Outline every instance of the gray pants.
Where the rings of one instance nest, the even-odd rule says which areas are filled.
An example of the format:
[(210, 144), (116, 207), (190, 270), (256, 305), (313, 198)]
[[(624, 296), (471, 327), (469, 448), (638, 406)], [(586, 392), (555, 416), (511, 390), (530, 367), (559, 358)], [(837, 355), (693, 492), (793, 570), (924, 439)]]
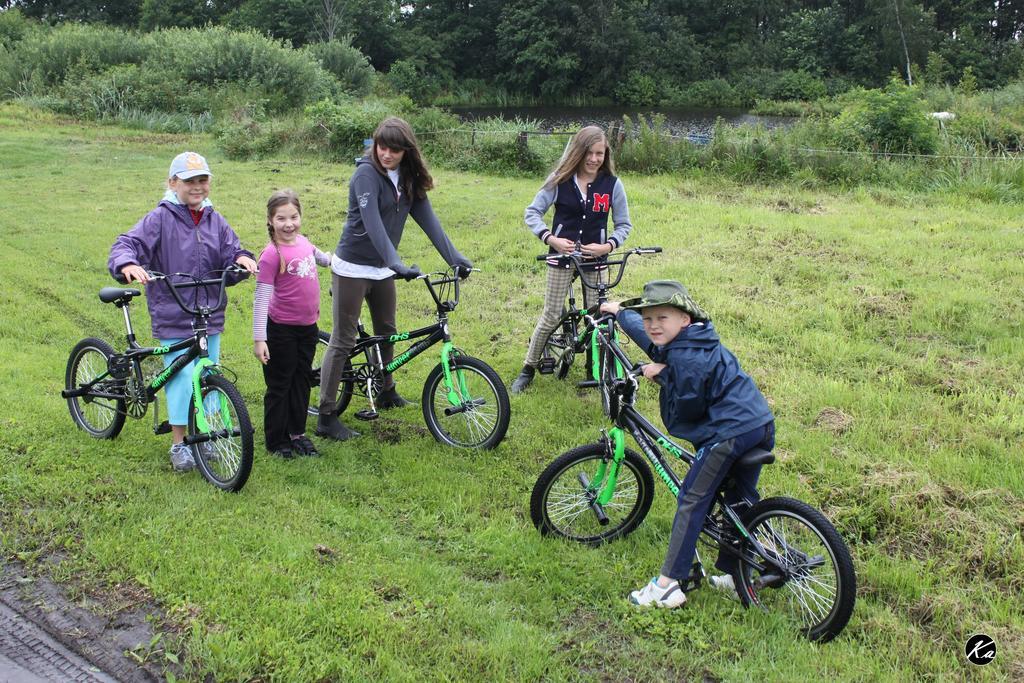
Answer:
[[(564, 312), (565, 303), (575, 270), (558, 267), (548, 267), (544, 308), (532, 335), (524, 364), (535, 367), (539, 364), (547, 338), (557, 325)], [(597, 303), (597, 291), (580, 285), (583, 290), (584, 306), (589, 307)], [(597, 286), (605, 271), (584, 271), (585, 280), (593, 286)]]
[[(336, 411), (336, 398), (345, 362), (355, 342), (358, 331), (357, 327), (363, 300), (367, 302), (375, 335), (392, 336), (398, 331), (395, 325), (397, 303), (394, 279), (376, 280), (344, 277), (333, 273), (332, 280), (332, 300), (333, 328), (330, 341), (322, 362), (319, 411), (322, 416)], [(382, 362), (386, 365), (393, 359), (393, 344), (382, 344), (380, 346)], [(394, 384), (391, 374), (384, 376), (384, 389), (391, 388)]]

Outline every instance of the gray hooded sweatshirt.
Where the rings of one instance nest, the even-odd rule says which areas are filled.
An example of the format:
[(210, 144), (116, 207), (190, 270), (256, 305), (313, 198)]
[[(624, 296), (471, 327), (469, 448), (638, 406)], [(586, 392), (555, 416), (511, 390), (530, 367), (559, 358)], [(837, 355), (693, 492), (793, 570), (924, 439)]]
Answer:
[(404, 193), (399, 197), (395, 187), (387, 176), (378, 171), (369, 159), (361, 158), (349, 182), (349, 207), (345, 225), (335, 253), (339, 258), (350, 263), (378, 267), (388, 267), (400, 275), (408, 270), (396, 251), (401, 239), (407, 217), (411, 215), (449, 266), (461, 265), (468, 266), (469, 262), (453, 245), (443, 230), (428, 198), (419, 199)]

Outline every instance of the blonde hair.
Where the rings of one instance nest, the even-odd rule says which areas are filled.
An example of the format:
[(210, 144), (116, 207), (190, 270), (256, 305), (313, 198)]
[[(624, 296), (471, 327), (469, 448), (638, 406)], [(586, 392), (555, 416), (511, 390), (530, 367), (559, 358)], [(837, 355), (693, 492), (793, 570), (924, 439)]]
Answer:
[(553, 189), (577, 172), (590, 148), (596, 144), (603, 142), (605, 146), (605, 155), (603, 163), (597, 172), (611, 175), (615, 173), (612, 151), (605, 133), (599, 126), (587, 126), (578, 131), (569, 142), (561, 158), (548, 178), (544, 186), (549, 189)]
[(281, 255), (280, 250), (275, 238), (273, 225), (271, 221), (274, 214), (281, 206), (291, 205), (295, 206), (300, 216), (302, 212), (301, 205), (298, 195), (292, 189), (282, 189), (272, 194), (267, 203), (267, 227), (270, 240), (278, 254), (279, 262), (279, 273), (284, 273), (286, 269), (286, 265)]

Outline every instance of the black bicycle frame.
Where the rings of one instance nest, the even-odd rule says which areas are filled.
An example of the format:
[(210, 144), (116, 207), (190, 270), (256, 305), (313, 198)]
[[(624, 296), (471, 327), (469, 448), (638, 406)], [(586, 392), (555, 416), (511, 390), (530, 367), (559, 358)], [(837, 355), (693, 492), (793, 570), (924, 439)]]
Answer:
[(408, 332), (401, 332), (390, 336), (376, 335), (366, 335), (360, 325), (360, 334), (350, 353), (350, 357), (361, 353), (374, 346), (381, 344), (387, 344), (426, 337), (426, 338), (410, 346), (385, 366), (382, 365), (381, 370), (386, 373), (391, 373), (400, 368), (429, 348), (439, 342), (447, 342), (451, 340), (446, 318), (431, 325)]

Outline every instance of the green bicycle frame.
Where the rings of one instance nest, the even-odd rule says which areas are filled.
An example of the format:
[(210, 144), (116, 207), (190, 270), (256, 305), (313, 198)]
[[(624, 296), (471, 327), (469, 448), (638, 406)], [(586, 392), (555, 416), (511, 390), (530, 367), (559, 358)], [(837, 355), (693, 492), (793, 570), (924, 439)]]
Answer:
[[(196, 412), (195, 419), (198, 430), (208, 434), (211, 430), (205, 416), (206, 411), (202, 397), (200, 383), (203, 372), (209, 368), (211, 373), (216, 372), (213, 368), (215, 364), (207, 357), (201, 357), (196, 360), (192, 378), (193, 402)], [(227, 397), (221, 392), (220, 397), (220, 411), (225, 420), (225, 428), (229, 434), (233, 431)]]
[(450, 340), (443, 343), (441, 351), (441, 362), (447, 394), (448, 401), (453, 406), (460, 406), (462, 402), (460, 396), (468, 396), (469, 392), (465, 382), (464, 374), (459, 370), (454, 373), (458, 381), (459, 392), (455, 392), (455, 385), (452, 378), (451, 359), (460, 352), (454, 348), (453, 344)]

